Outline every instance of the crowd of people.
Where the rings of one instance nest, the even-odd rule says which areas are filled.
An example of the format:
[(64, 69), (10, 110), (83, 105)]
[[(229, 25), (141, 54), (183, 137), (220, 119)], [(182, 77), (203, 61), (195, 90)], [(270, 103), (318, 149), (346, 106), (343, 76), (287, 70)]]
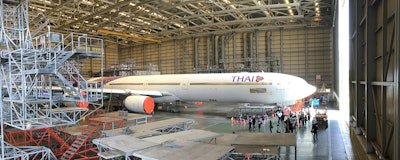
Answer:
[(310, 107), (304, 107), (301, 111), (297, 113), (293, 112), (287, 107), (278, 107), (268, 112), (263, 115), (260, 114), (256, 115), (239, 115), (236, 117), (231, 117), (231, 122), (232, 126), (239, 126), (242, 128), (247, 128), (251, 132), (265, 132), (276, 133), (295, 133), (298, 127), (305, 127), (309, 123), (313, 123), (313, 127), (312, 133), (317, 132), (317, 126), (318, 124), (315, 119), (310, 122), (311, 116)]

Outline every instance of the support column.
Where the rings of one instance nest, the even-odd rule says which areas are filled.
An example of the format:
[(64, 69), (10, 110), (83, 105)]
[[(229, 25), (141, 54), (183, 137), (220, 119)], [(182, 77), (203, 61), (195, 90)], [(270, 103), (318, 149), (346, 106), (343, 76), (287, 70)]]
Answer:
[(161, 74), (162, 72), (162, 67), (161, 63), (162, 65), (161, 51), (161, 44), (157, 44), (158, 59), (158, 65), (159, 63), (158, 68), (158, 70)]
[(175, 58), (175, 74), (179, 74), (179, 69), (178, 71), (179, 65), (178, 54), (178, 50), (177, 41), (175, 38), (174, 42), (174, 46)]
[(249, 63), (248, 61), (249, 65), (248, 66), (250, 67), (250, 71), (253, 71), (254, 67), (253, 69), (254, 65), (254, 55), (253, 44), (254, 46), (253, 41), (254, 33), (249, 33), (250, 37), (249, 35), (249, 50), (250, 54)]
[(199, 48), (198, 45), (199, 47), (199, 42), (198, 42), (199, 40), (200, 39), (196, 38), (194, 40), (194, 62), (195, 72), (198, 73), (199, 65), (199, 57), (198, 52)]
[(247, 63), (248, 59), (247, 52), (247, 33), (243, 33), (242, 41), (244, 42), (242, 42), (243, 48), (243, 64), (245, 68), (248, 67)]
[(181, 54), (182, 52), (181, 57), (182, 57), (181, 59), (182, 63), (181, 61), (182, 67), (182, 73), (186, 73), (186, 64), (185, 62), (186, 58), (185, 58), (187, 54), (184, 53), (188, 53), (187, 51), (187, 49), (186, 45), (187, 41), (186, 39), (182, 41), (182, 50)]
[(210, 38), (214, 37), (212, 36), (211, 36), (207, 38), (207, 70), (209, 73), (211, 66), (211, 59), (210, 61), (211, 55), (210, 56), (211, 52), (210, 54), (211, 50), (210, 52), (211, 49), (211, 45)]
[[(364, 99), (366, 110), (366, 121), (365, 125), (366, 130), (367, 150), (368, 153), (373, 153), (374, 149), (373, 143), (376, 141), (377, 129), (377, 121), (375, 107), (375, 97), (373, 96), (374, 92), (374, 87), (371, 83), (376, 80), (376, 74), (377, 72), (376, 67), (376, 63), (375, 58), (377, 54), (377, 40), (376, 42), (377, 37), (375, 32), (377, 23), (377, 5), (374, 5), (367, 2), (366, 7), (366, 11), (364, 16), (366, 20), (365, 25), (366, 33), (365, 37), (366, 39), (364, 55), (365, 59), (366, 74), (365, 75), (365, 91), (364, 89), (366, 99)], [(376, 151), (381, 152), (376, 147), (375, 149)]]
[(305, 36), (305, 80), (308, 81), (309, 73), (308, 74), (309, 69), (309, 65), (308, 65), (309, 63), (308, 58), (309, 60), (308, 53), (309, 55), (308, 50), (308, 28), (306, 27), (304, 28)]
[(360, 33), (363, 29), (360, 25), (362, 21), (363, 15), (363, 9), (361, 4), (358, 4), (362, 1), (355, 1), (356, 5), (355, 4), (356, 10), (355, 9), (356, 20), (356, 24), (355, 24), (357, 28), (355, 35), (356, 33), (355, 47), (356, 47), (354, 59), (355, 69), (355, 95), (354, 95), (356, 100), (355, 102), (356, 108), (356, 112), (355, 116), (357, 124), (356, 132), (357, 134), (361, 134), (361, 128), (360, 128), (363, 124), (364, 120), (363, 109), (364, 108), (363, 103), (361, 103), (363, 100), (362, 93), (364, 92), (363, 87), (361, 83), (363, 76), (362, 70), (363, 70), (362, 62), (361, 62), (364, 57), (363, 53), (364, 53), (363, 47), (361, 42), (364, 41), (363, 34), (364, 33)]
[(394, 60), (395, 66), (394, 71), (395, 69), (394, 80), (394, 130), (394, 159), (399, 159), (400, 157), (400, 134), (399, 136), (400, 128), (400, 120), (399, 115), (400, 117), (400, 111), (399, 106), (400, 108), (399, 100), (400, 96), (399, 95), (399, 84), (400, 56), (400, 27), (400, 2), (396, 0), (395, 24), (395, 38), (396, 42), (394, 56)]
[(282, 41), (283, 37), (283, 30), (284, 29), (280, 28), (280, 60), (279, 64), (280, 62), (279, 68), (280, 66), (280, 72), (282, 73), (284, 72), (283, 65), (284, 65), (283, 62), (283, 39)]
[(236, 71), (236, 33), (233, 33), (233, 63), (234, 71)]
[(225, 70), (223, 71), (226, 72), (225, 67), (225, 39), (226, 41), (225, 36), (222, 35), (220, 39), (221, 45), (220, 43), (221, 50), (220, 55), (219, 57), (221, 61), (217, 60), (219, 61), (218, 67), (219, 65), (219, 69)]
[[(258, 40), (258, 31), (256, 31), (258, 30), (254, 31), (254, 40), (255, 50), (255, 54), (253, 58), (254, 59), (253, 64), (253, 66), (255, 62), (257, 69), (257, 71), (260, 71), (259, 60), (259, 50), (258, 43), (259, 45)], [(264, 60), (263, 62), (265, 62)]]
[(266, 40), (266, 59), (268, 63), (267, 66), (267, 72), (271, 72), (272, 71), (271, 67), (272, 69), (272, 58), (271, 54), (272, 56), (271, 49), (271, 39), (272, 33), (271, 31), (267, 31), (265, 35), (266, 39), (265, 42)]
[(146, 55), (147, 57), (146, 50), (146, 45), (145, 44), (141, 45), (143, 46), (142, 50), (143, 54), (143, 66), (147, 65), (147, 60), (146, 62), (147, 58)]
[[(387, 40), (388, 34), (387, 26), (388, 22), (387, 15), (387, 8), (388, 10), (387, 0), (383, 0), (382, 3), (383, 3), (382, 18), (382, 40), (383, 38), (382, 45), (382, 66), (385, 66), (389, 64), (386, 60), (389, 56), (387, 56), (388, 52), (387, 48), (388, 46)], [(389, 146), (387, 142), (387, 114), (387, 98), (382, 98), (381, 101), (381, 105), (380, 103), (381, 108), (382, 118), (381, 117), (380, 122), (381, 128), (380, 128), (382, 147), (383, 145), (383, 155), (387, 157), (387, 152)], [(388, 71), (387, 71), (386, 67), (382, 67), (381, 74), (381, 78), (383, 82), (387, 82), (387, 75)], [(380, 92), (381, 90), (382, 97), (387, 97), (387, 86), (383, 85), (380, 86)]]
[(349, 16), (350, 14), (349, 18), (349, 54), (349, 90), (349, 113), (351, 126), (354, 127), (356, 126), (355, 116), (355, 107), (358, 106), (354, 104), (356, 98), (355, 93), (355, 84), (356, 80), (355, 77), (356, 73), (355, 69), (356, 69), (355, 65), (356, 41), (356, 36), (355, 38), (356, 33), (354, 24), (357, 20), (355, 14), (355, 1), (351, 1), (350, 3), (349, 1)]
[(219, 55), (218, 50), (219, 52), (218, 47), (219, 36), (215, 36), (214, 43), (214, 66), (218, 66), (219, 62), (218, 59)]

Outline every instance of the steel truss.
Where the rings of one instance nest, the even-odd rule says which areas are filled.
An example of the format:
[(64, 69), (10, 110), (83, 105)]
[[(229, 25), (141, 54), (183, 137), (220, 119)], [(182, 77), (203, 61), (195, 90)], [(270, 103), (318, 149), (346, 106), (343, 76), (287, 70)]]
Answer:
[[(0, 34), (1, 64), (0, 68), (1, 80), (1, 120), (2, 124), (1, 141), (1, 159), (15, 158), (26, 159), (55, 159), (52, 151), (44, 147), (14, 147), (4, 141), (4, 125), (24, 130), (70, 125), (74, 124), (84, 118), (84, 117), (102, 107), (102, 103), (97, 103), (102, 96), (102, 93), (92, 92), (89, 90), (97, 90), (101, 84), (87, 82), (79, 73), (79, 69), (73, 65), (78, 62), (83, 58), (101, 58), (103, 55), (103, 40), (96, 38), (91, 38), (84, 34), (71, 33), (65, 36), (58, 33), (50, 32), (50, 27), (46, 27), (46, 21), (37, 24), (34, 34), (41, 32), (46, 32), (36, 37), (32, 37), (30, 30), (28, 12), (28, 0), (20, 0), (16, 1), (0, 1), (1, 24), (0, 29)], [(73, 106), (67, 107), (61, 107), (66, 102), (72, 102)], [(43, 15), (37, 18), (44, 19)], [(48, 30), (40, 31), (44, 29)]]
[[(183, 0), (165, 0), (161, 1), (145, 0), (141, 1), (133, 0), (116, 1), (112, 0), (91, 1), (57, 0), (30, 0), (31, 5), (29, 7), (32, 18), (39, 14), (43, 14), (49, 17), (50, 25), (60, 31), (77, 31), (84, 33), (96, 34), (112, 41), (115, 41), (115, 37), (137, 43), (151, 42), (147, 39), (155, 39), (165, 41), (173, 39), (182, 39), (199, 36), (237, 32), (274, 29), (283, 27), (288, 28), (310, 26), (331, 26), (334, 19), (335, 1), (331, 0)], [(115, 36), (124, 34), (127, 36)]]
[(4, 150), (4, 154), (1, 155), (1, 159), (5, 160), (10, 159), (33, 160), (31, 159), (43, 160), (47, 160), (45, 159), (52, 160), (56, 160), (56, 158), (54, 154), (53, 154), (51, 150), (45, 147), (39, 146), (22, 146), (16, 147), (11, 145), (6, 142), (4, 142), (4, 147), (1, 149)]
[(7, 142), (11, 145), (16, 146), (47, 146), (47, 148), (51, 149), (55, 156), (59, 156), (62, 155), (69, 146), (67, 142), (71, 136), (65, 136), (68, 135), (64, 133), (51, 128), (42, 128), (38, 129), (25, 130), (11, 129), (7, 129), (4, 133), (4, 137)]

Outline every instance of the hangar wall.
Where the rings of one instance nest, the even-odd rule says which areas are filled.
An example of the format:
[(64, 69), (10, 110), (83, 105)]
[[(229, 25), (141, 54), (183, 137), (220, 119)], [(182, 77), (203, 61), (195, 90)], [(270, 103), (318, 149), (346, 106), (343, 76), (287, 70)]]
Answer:
[[(119, 64), (123, 64), (132, 63), (137, 66), (156, 65), (162, 74), (206, 73), (232, 72), (249, 71), (264, 71), (279, 72), (296, 75), (305, 79), (310, 83), (316, 85), (319, 89), (324, 82), (327, 88), (333, 88), (333, 81), (334, 77), (333, 70), (333, 37), (332, 28), (328, 27), (309, 27), (305, 28), (293, 29), (287, 30), (283, 29), (267, 31), (258, 31), (243, 33), (232, 33), (221, 35), (214, 35), (203, 37), (194, 37), (186, 39), (178, 39), (169, 41), (165, 41), (160, 44), (147, 44), (128, 46), (120, 45), (118, 50)], [(108, 49), (105, 54), (114, 54), (107, 52), (111, 49)], [(106, 68), (111, 66), (106, 62)]]
[(105, 55), (103, 64), (102, 65), (101, 58), (90, 58), (84, 59), (82, 60), (82, 64), (78, 65), (76, 65), (80, 67), (81, 73), (84, 77), (96, 77), (101, 76), (100, 73), (102, 66), (103, 65), (104, 65), (103, 69), (108, 68), (112, 68), (119, 63), (118, 50), (118, 45), (114, 43), (105, 43), (104, 48), (104, 53)]
[(400, 57), (399, 50), (400, 26), (399, 1), (395, 0), (385, 0), (381, 1), (351, 1), (349, 6), (350, 12), (350, 116), (352, 124), (351, 135), (353, 145), (361, 159), (371, 159), (371, 157), (382, 159), (400, 159), (399, 126), (400, 128), (399, 117), (399, 68)]

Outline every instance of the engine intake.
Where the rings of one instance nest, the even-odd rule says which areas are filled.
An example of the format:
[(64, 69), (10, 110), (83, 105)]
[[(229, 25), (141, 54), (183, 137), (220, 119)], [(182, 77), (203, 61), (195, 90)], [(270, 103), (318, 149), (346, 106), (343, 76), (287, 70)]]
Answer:
[(152, 97), (146, 96), (128, 96), (123, 102), (125, 106), (128, 110), (133, 112), (151, 114), (154, 110), (154, 101)]

